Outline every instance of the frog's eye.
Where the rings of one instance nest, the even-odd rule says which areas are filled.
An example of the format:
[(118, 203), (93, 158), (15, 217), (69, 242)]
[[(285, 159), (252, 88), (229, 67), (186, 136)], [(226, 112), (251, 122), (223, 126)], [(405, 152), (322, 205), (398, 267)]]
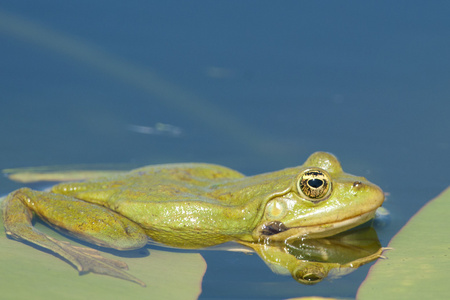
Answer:
[(331, 192), (331, 179), (328, 173), (324, 170), (316, 168), (318, 169), (309, 169), (303, 172), (297, 184), (300, 195), (309, 200), (315, 203), (325, 200), (329, 196)]

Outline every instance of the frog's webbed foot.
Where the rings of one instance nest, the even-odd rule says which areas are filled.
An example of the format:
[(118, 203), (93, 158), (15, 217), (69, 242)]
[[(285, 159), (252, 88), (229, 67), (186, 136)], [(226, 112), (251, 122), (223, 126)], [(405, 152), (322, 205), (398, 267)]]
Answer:
[(99, 274), (106, 275), (134, 282), (144, 287), (147, 285), (144, 282), (124, 271), (125, 270), (129, 270), (127, 264), (121, 261), (103, 257), (98, 250), (90, 248), (74, 246), (67, 242), (63, 241), (59, 241), (50, 237), (46, 237), (51, 241), (57, 245), (67, 254), (71, 256), (70, 262), (76, 267), (80, 274), (91, 272)]
[[(131, 281), (145, 286), (144, 282), (125, 272), (128, 268), (126, 264), (117, 260), (102, 257), (98, 251), (89, 248), (74, 246), (67, 242), (59, 241), (39, 231), (32, 226), (33, 211), (49, 224), (56, 224), (65, 231), (87, 241), (94, 241), (97, 245), (106, 246), (121, 250), (129, 250), (143, 247), (147, 241), (145, 233), (141, 228), (127, 219), (113, 212), (107, 211), (105, 208), (87, 203), (61, 195), (56, 195), (34, 191), (24, 188), (8, 195), (2, 205), (5, 230), (8, 235), (19, 240), (26, 241), (54, 252), (77, 268), (81, 274), (89, 272), (107, 275)], [(107, 225), (98, 229), (88, 227), (96, 221)], [(62, 223), (59, 219), (64, 219), (68, 215), (71, 222)], [(118, 238), (111, 238), (112, 232), (118, 233)], [(80, 214), (84, 218), (78, 218)]]

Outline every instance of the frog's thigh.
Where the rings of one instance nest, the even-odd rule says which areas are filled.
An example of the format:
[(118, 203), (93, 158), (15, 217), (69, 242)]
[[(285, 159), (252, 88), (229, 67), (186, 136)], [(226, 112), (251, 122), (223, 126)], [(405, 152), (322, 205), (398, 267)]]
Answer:
[(127, 250), (141, 248), (147, 243), (147, 237), (143, 229), (130, 220), (104, 207), (79, 200), (68, 196), (25, 189), (21, 189), (20, 201), (41, 218), (51, 225), (61, 228), (66, 232), (81, 239), (100, 246), (112, 248), (120, 250)]

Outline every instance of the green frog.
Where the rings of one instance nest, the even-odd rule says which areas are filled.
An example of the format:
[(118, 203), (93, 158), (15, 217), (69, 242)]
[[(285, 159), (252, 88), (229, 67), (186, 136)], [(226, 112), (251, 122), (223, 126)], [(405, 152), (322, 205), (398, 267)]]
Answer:
[(125, 271), (126, 265), (118, 261), (102, 257), (93, 249), (75, 246), (55, 239), (36, 230), (31, 223), (34, 215), (62, 232), (96, 245), (121, 250), (137, 249), (145, 246), (149, 239), (169, 246), (183, 248), (201, 248), (232, 241), (244, 244), (254, 243), (287, 242), (291, 239), (301, 238), (306, 239), (327, 237), (352, 228), (373, 218), (376, 210), (384, 202), (384, 194), (381, 189), (364, 178), (345, 173), (336, 157), (329, 153), (317, 152), (309, 157), (303, 165), (253, 176), (246, 176), (234, 170), (218, 165), (199, 163), (167, 164), (147, 166), (112, 176), (107, 176), (80, 182), (66, 182), (55, 185), (48, 191), (38, 191), (22, 188), (9, 194), (2, 205), (5, 229), (8, 236), (51, 250), (75, 266), (80, 273), (91, 272), (109, 275), (145, 284)]

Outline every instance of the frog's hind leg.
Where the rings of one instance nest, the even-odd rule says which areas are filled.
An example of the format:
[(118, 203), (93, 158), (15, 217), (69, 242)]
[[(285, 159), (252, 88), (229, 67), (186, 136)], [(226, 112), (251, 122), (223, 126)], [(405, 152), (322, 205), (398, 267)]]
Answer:
[(135, 282), (141, 285), (146, 286), (143, 282), (124, 271), (128, 267), (125, 263), (115, 260), (102, 257), (98, 251), (87, 248), (74, 246), (66, 242), (59, 241), (35, 229), (32, 224), (33, 212), (46, 222), (63, 230), (79, 238), (98, 245), (122, 250), (142, 248), (147, 242), (147, 237), (140, 227), (126, 218), (103, 207), (95, 205), (66, 196), (43, 192), (34, 191), (26, 188), (22, 188), (8, 195), (3, 204), (3, 218), (5, 229), (7, 234), (19, 240), (24, 240), (41, 247), (51, 250), (75, 266), (80, 273), (91, 272), (108, 275)]

